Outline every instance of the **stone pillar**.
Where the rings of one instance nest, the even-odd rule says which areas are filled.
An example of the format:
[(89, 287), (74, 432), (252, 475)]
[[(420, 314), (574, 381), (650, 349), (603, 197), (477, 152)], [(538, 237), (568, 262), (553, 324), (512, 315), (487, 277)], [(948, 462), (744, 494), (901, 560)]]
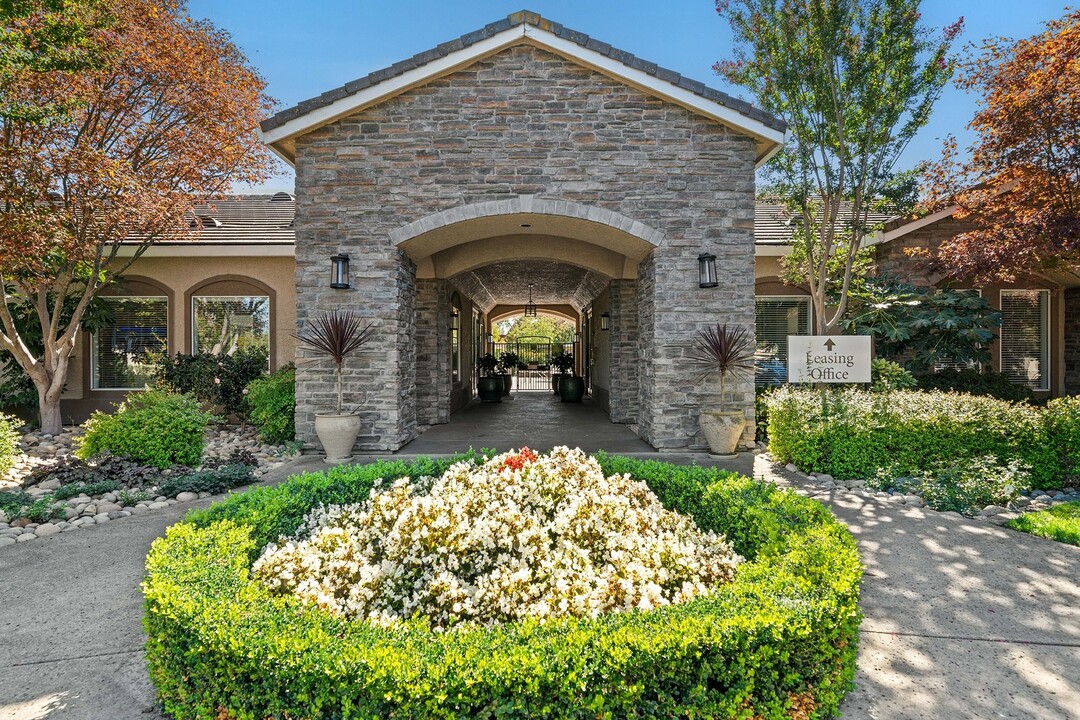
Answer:
[(639, 342), (637, 280), (613, 280), (609, 286), (609, 307), (610, 319), (609, 412), (611, 421), (618, 423), (633, 423), (637, 421), (641, 361), (639, 354)]
[(422, 425), (442, 424), (449, 421), (450, 409), (450, 306), (448, 281), (439, 279), (418, 279), (416, 283), (416, 372), (417, 422)]
[[(302, 333), (314, 317), (331, 310), (353, 310), (375, 326), (375, 331), (368, 344), (345, 359), (343, 377), (343, 410), (359, 412), (362, 426), (356, 446), (362, 450), (396, 450), (417, 435), (415, 389), (415, 268), (407, 256), (393, 248), (380, 247), (370, 243), (334, 242), (334, 250), (340, 248), (352, 256), (351, 289), (331, 290), (328, 280), (330, 252), (316, 243), (297, 242), (297, 329)], [(313, 447), (319, 445), (313, 429), (316, 412), (333, 412), (336, 403), (334, 367), (330, 359), (318, 356), (301, 345), (297, 353), (297, 403), (296, 424), (298, 438)]]

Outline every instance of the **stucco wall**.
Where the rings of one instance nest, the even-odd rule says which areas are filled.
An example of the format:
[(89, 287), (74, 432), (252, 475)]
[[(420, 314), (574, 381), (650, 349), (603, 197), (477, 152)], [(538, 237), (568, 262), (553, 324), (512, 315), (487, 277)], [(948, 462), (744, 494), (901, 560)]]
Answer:
[[(641, 359), (650, 368), (642, 392), (640, 426), (647, 441), (662, 449), (705, 447), (697, 427), (697, 409), (713, 389), (694, 384), (685, 357), (693, 331), (715, 318), (753, 326), (753, 241), (754, 141), (727, 128), (537, 48), (518, 46), (296, 139), (298, 323), (304, 323), (317, 309), (359, 307), (381, 326), (368, 368), (347, 369), (349, 390), (372, 407), (372, 423), (361, 430), (362, 449), (395, 449), (416, 435), (414, 314), (409, 296), (415, 284), (415, 266), (388, 238), (394, 229), (441, 211), (469, 204), (524, 195), (571, 200), (620, 213), (662, 233), (663, 240), (639, 269), (652, 279), (639, 285), (639, 301), (649, 305), (648, 322), (641, 322)], [(314, 414), (327, 391), (319, 374), (302, 367), (298, 377), (298, 432), (311, 439)], [(349, 252), (357, 269), (351, 291), (330, 291), (324, 280), (327, 258), (339, 251)], [(711, 251), (727, 274), (723, 288), (697, 288), (697, 255)], [(732, 402), (752, 412), (752, 383), (732, 389)]]

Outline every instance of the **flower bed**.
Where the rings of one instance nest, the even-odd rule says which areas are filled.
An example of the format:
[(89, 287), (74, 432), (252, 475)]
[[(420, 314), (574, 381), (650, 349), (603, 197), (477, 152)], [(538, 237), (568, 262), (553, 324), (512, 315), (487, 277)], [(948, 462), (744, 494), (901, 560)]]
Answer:
[(288, 594), (276, 594), (252, 576), (251, 567), (267, 544), (295, 534), (318, 504), (345, 505), (366, 501), (377, 481), (440, 476), (452, 463), (427, 460), (337, 468), (296, 478), (274, 489), (258, 489), (190, 516), (155, 543), (148, 560), (146, 629), (150, 673), (168, 712), (179, 718), (299, 718), (436, 717), (443, 718), (750, 717), (777, 718), (826, 716), (835, 711), (853, 676), (858, 622), (857, 598), (861, 572), (852, 537), (820, 504), (768, 485), (720, 471), (600, 456), (596, 458), (606, 477), (622, 472), (647, 485), (667, 509), (691, 518), (703, 532), (726, 535), (736, 553), (746, 558), (733, 578), (686, 602), (651, 609), (573, 617), (527, 617), (498, 623), (464, 622), (438, 631), (427, 618), (395, 619), (386, 626), (336, 615)]

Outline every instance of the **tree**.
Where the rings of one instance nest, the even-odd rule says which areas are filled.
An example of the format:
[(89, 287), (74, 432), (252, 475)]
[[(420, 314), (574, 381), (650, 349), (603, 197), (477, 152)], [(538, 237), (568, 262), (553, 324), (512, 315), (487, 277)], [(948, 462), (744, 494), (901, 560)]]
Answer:
[[(0, 107), (15, 110), (0, 116), (0, 282), (7, 289), (0, 304), (0, 350), (7, 351), (34, 382), (43, 431), (56, 433), (61, 427), (59, 400), (87, 306), (101, 288), (114, 281), (157, 239), (193, 237), (199, 228), (191, 226), (191, 209), (225, 192), (233, 182), (257, 182), (266, 177), (271, 163), (255, 132), (258, 120), (273, 108), (263, 82), (225, 32), (188, 16), (182, 0), (106, 0), (91, 2), (24, 1), (4, 17)], [(39, 62), (47, 15), (63, 26), (67, 13), (79, 11), (72, 52), (57, 52), (58, 61)], [(13, 316), (13, 304), (32, 303), (41, 341), (40, 353), (22, 334)], [(23, 111), (33, 107), (51, 108), (46, 114)], [(133, 250), (121, 257), (122, 243)]]
[(752, 91), (760, 108), (782, 117), (788, 124), (788, 142), (766, 166), (767, 194), (784, 202), (793, 214), (794, 235), (801, 252), (795, 256), (810, 289), (817, 334), (836, 332), (844, 316), (859, 249), (866, 234), (872, 230), (867, 214), (878, 205), (897, 203), (904, 178), (894, 171), (898, 158), (916, 132), (927, 123), (932, 107), (953, 71), (947, 53), (962, 24), (958, 21), (939, 35), (920, 24), (919, 0), (716, 0), (717, 11), (730, 22), (736, 43), (732, 59), (718, 63), (714, 69), (728, 80)]
[(977, 133), (966, 160), (961, 160), (955, 138), (947, 138), (942, 159), (927, 172), (928, 198), (932, 210), (956, 205), (954, 217), (969, 224), (970, 229), (944, 242), (933, 259), (935, 268), (951, 278), (969, 278), (981, 283), (1012, 282), (1019, 277), (1054, 269), (1076, 275), (1080, 269), (1080, 99), (1080, 10), (1073, 10), (1060, 19), (1048, 22), (1044, 33), (1018, 41), (997, 38), (969, 47), (956, 83), (963, 89), (981, 93), (980, 108), (968, 127)]
[(568, 343), (573, 342), (577, 326), (567, 320), (545, 316), (531, 317), (520, 316), (496, 323), (497, 342), (513, 342), (526, 337), (548, 337), (552, 343)]

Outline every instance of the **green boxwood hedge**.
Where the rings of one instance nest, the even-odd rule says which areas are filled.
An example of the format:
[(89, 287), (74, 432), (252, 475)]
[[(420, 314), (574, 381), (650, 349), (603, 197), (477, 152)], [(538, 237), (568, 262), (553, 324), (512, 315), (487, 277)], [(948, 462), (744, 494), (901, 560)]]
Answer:
[(769, 451), (776, 461), (795, 464), (804, 471), (829, 473), (838, 479), (871, 478), (882, 470), (897, 476), (911, 476), (943, 464), (991, 455), (1006, 463), (1016, 460), (1030, 468), (1033, 486), (1048, 489), (1061, 487), (1080, 462), (1080, 405), (1073, 401), (1053, 402), (1047, 408), (960, 393), (904, 391), (873, 393), (855, 389), (822, 391), (785, 387), (767, 395)]
[(314, 505), (364, 501), (375, 479), (438, 474), (452, 461), (423, 460), (345, 467), (299, 476), (276, 488), (259, 488), (189, 516), (154, 544), (147, 563), (145, 627), (150, 674), (167, 712), (178, 718), (582, 718), (802, 718), (830, 716), (852, 684), (860, 616), (857, 605), (861, 568), (852, 537), (819, 503), (722, 471), (600, 456), (606, 472), (627, 472), (648, 483), (668, 507), (691, 515), (704, 528), (725, 532), (746, 560), (734, 581), (714, 594), (680, 606), (599, 617), (432, 632), (420, 620), (385, 629), (337, 618), (289, 597), (271, 595), (248, 575), (252, 563), (266, 543), (293, 532)]

